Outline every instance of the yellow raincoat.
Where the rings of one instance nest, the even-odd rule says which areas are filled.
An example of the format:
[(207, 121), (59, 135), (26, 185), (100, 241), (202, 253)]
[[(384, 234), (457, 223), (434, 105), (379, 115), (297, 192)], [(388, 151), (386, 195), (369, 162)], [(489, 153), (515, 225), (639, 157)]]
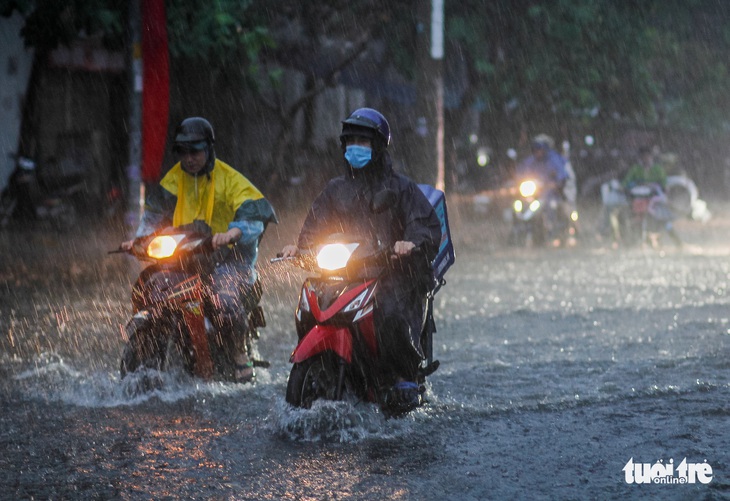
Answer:
[(193, 176), (184, 172), (179, 162), (165, 175), (160, 184), (166, 191), (177, 197), (177, 201), (171, 223), (176, 227), (189, 224), (196, 220), (205, 221), (211, 228), (214, 234), (228, 231), (229, 225), (235, 218), (236, 212), (248, 201), (264, 200), (263, 194), (245, 177), (226, 163), (216, 158), (214, 167), (209, 175)]

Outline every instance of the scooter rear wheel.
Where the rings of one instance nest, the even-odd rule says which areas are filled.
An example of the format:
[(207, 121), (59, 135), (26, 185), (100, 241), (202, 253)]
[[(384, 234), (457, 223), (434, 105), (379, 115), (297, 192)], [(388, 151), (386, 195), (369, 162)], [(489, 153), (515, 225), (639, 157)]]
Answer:
[(295, 363), (291, 369), (286, 392), (286, 401), (294, 407), (311, 408), (313, 402), (319, 399), (336, 400), (336, 396), (338, 381), (338, 365), (333, 355), (327, 353), (323, 353), (299, 363)]

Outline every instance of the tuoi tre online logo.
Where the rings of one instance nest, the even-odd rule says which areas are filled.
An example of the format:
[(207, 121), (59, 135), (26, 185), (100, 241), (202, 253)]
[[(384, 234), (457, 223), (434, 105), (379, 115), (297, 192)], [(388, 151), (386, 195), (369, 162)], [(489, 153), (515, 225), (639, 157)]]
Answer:
[(649, 463), (635, 463), (632, 457), (626, 464), (623, 469), (625, 476), (625, 482), (629, 484), (693, 484), (698, 483), (705, 484), (709, 484), (713, 477), (713, 471), (711, 465), (706, 460), (701, 463), (688, 463), (685, 457), (675, 468), (674, 459), (670, 459), (666, 464), (662, 459), (653, 464)]

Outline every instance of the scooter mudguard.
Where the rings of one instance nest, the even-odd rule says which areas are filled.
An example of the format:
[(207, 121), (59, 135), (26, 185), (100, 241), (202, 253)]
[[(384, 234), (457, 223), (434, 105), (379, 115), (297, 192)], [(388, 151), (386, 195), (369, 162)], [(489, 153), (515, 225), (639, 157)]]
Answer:
[(194, 371), (197, 376), (205, 379), (209, 379), (213, 376), (214, 368), (209, 345), (205, 328), (205, 318), (202, 312), (202, 306), (199, 301), (198, 303), (189, 303), (183, 311), (183, 318), (189, 332), (192, 345), (195, 355), (195, 364)]
[(299, 363), (320, 353), (329, 350), (333, 351), (348, 363), (352, 362), (352, 336), (347, 328), (325, 325), (317, 325), (303, 337), (293, 352), (290, 358), (290, 363)]

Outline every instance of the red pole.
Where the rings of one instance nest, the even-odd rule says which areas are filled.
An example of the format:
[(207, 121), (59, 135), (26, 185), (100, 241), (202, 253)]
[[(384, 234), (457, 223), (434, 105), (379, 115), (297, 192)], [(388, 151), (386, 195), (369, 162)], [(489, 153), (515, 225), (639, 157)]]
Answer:
[(142, 16), (142, 50), (143, 72), (142, 114), (142, 182), (153, 183), (159, 181), (161, 166), (166, 144), (169, 109), (169, 62), (165, 7), (164, 0), (146, 0), (141, 2)]

